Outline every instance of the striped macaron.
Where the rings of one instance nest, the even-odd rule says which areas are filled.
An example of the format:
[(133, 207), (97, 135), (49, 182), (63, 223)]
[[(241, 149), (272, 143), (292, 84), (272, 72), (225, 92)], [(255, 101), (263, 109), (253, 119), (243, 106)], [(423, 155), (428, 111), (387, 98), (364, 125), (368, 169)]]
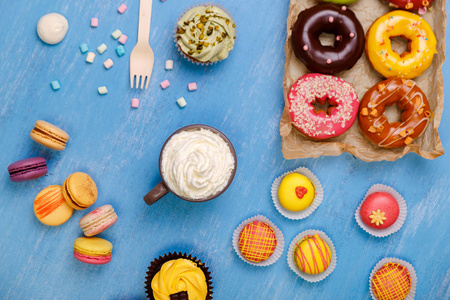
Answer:
[(44, 224), (51, 226), (57, 226), (62, 224), (69, 220), (73, 212), (73, 208), (68, 205), (63, 196), (62, 191), (62, 187), (57, 185), (52, 185), (42, 190), (36, 197), (34, 203), (34, 212), (38, 220)]
[(113, 225), (117, 221), (118, 217), (114, 210), (113, 206), (109, 205), (104, 205), (94, 210), (86, 215), (80, 219), (79, 224), (85, 235), (89, 237), (97, 234), (105, 230)]

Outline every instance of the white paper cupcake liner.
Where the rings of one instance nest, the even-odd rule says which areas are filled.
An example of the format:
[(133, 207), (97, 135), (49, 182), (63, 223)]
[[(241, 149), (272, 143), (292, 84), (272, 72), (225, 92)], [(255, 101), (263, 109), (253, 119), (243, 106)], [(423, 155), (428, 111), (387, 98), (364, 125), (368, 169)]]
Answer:
[[(333, 243), (329, 237), (323, 232), (319, 230), (307, 230), (300, 233), (292, 240), (289, 247), (287, 256), (287, 260), (288, 264), (292, 271), (305, 280), (312, 283), (321, 281), (331, 274), (334, 270), (337, 264), (337, 256), (335, 248)], [(314, 235), (317, 234), (326, 242), (330, 249), (332, 257), (331, 256), (331, 261), (327, 269), (323, 273), (313, 275), (302, 272), (298, 269), (295, 263), (293, 256), (294, 249), (296, 245), (296, 243), (306, 236), (309, 235)]]
[[(242, 222), (235, 230), (233, 234), (233, 240), (232, 238), (233, 247), (235, 251), (240, 258), (247, 263), (251, 265), (262, 267), (264, 266), (268, 266), (276, 262), (281, 256), (283, 252), (284, 248), (284, 237), (282, 233), (270, 220), (265, 217), (261, 215), (257, 215)], [(247, 224), (251, 222), (256, 221), (255, 220), (263, 222), (269, 225), (273, 230), (277, 239), (277, 245), (275, 249), (273, 254), (266, 260), (258, 263), (247, 260), (241, 253), (239, 247), (239, 237), (240, 233)]]
[(378, 300), (375, 296), (372, 289), (372, 279), (376, 271), (377, 272), (384, 265), (390, 262), (394, 263), (398, 263), (407, 268), (410, 275), (411, 281), (411, 289), (405, 300), (413, 300), (415, 296), (416, 289), (417, 283), (417, 276), (414, 267), (409, 263), (403, 260), (396, 258), (384, 258), (378, 262), (372, 270), (372, 271), (369, 278), (369, 290), (373, 300)]
[[(177, 43), (178, 42), (177, 37), (177, 30), (178, 26), (176, 24), (174, 34), (174, 40), (176, 47), (178, 51), (184, 58), (193, 63), (198, 65), (205, 66), (210, 66), (224, 60), (221, 60), (213, 62), (202, 62), (194, 59), (189, 56), (181, 50)], [(203, 4), (193, 5), (188, 8), (182, 12), (176, 22), (178, 25), (178, 22), (182, 16), (183, 16), (190, 10), (196, 7), (203, 6), (214, 6), (224, 11), (233, 21), (236, 24), (233, 18), (228, 11), (228, 10), (221, 5), (214, 3), (208, 3), (210, 2)], [(237, 36), (237, 29), (235, 26), (235, 41), (234, 45), (236, 44)], [(234, 50), (234, 46), (233, 45), (233, 49), (230, 50), (229, 53)]]
[[(385, 237), (389, 235), (398, 231), (403, 225), (406, 218), (407, 212), (407, 208), (406, 203), (403, 197), (394, 189), (388, 186), (381, 184), (374, 184), (368, 191), (365, 196), (363, 200), (358, 207), (355, 213), (355, 218), (359, 226), (365, 231), (371, 235), (377, 237)], [(385, 192), (390, 194), (397, 200), (399, 207), (399, 215), (395, 223), (389, 227), (384, 229), (375, 229), (365, 224), (362, 220), (360, 215), (360, 211), (362, 204), (367, 198), (371, 194), (375, 192)]]
[[(275, 179), (272, 185), (271, 192), (273, 202), (277, 210), (285, 217), (292, 220), (298, 220), (306, 218), (310, 215), (318, 208), (321, 203), (323, 199), (323, 188), (320, 182), (316, 176), (308, 169), (304, 167), (300, 167), (292, 171), (287, 172)], [(307, 177), (312, 181), (315, 187), (316, 191), (316, 195), (313, 202), (309, 207), (302, 211), (291, 211), (284, 208), (281, 204), (278, 197), (278, 189), (280, 185), (283, 178), (287, 175), (292, 173), (298, 173)]]

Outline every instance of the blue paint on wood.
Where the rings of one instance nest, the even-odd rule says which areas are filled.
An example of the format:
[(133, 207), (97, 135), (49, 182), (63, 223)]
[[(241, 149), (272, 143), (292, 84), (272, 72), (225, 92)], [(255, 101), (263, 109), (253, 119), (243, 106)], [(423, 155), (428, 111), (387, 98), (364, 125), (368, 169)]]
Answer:
[[(222, 1), (237, 22), (238, 38), (235, 49), (227, 60), (210, 67), (197, 66), (184, 60), (174, 47), (173, 37), (175, 22), (183, 10), (198, 1), (154, 1), (151, 35), (150, 39), (156, 58), (149, 90), (143, 91), (129, 90), (128, 58), (137, 37), (138, 0), (126, 1), (128, 9), (122, 16), (116, 11), (122, 1), (34, 1), (16, 0), (2, 6), (0, 14), (0, 35), (3, 39), (0, 79), (0, 141), (2, 148), (0, 159), (0, 223), (2, 230), (0, 241), (0, 297), (12, 299), (82, 299), (144, 299), (144, 278), (147, 267), (154, 258), (169, 251), (185, 251), (199, 257), (210, 267), (214, 280), (214, 299), (342, 299), (346, 296), (355, 299), (369, 299), (368, 276), (376, 261), (388, 256), (399, 257), (413, 264), (418, 275), (417, 299), (450, 299), (449, 222), (450, 216), (448, 154), (432, 162), (411, 154), (395, 162), (365, 163), (348, 155), (286, 161), (282, 158), (278, 126), (283, 107), (282, 88), (285, 30), (289, 1)], [(141, 198), (160, 180), (157, 168), (159, 151), (166, 137), (176, 129), (193, 123), (203, 123), (219, 128), (232, 140), (238, 154), (238, 172), (230, 189), (217, 200), (201, 204), (187, 203), (170, 194), (150, 208)], [(74, 171), (88, 172), (98, 184), (99, 198), (94, 207), (109, 203), (114, 206), (119, 216), (118, 224), (100, 235), (114, 244), (113, 261), (107, 266), (89, 266), (72, 258), (72, 242), (82, 234), (77, 222), (86, 212), (76, 212), (66, 224), (53, 228), (39, 223), (32, 212), (33, 199), (41, 189), (51, 184), (61, 184)], [(302, 165), (314, 171), (324, 186), (325, 198), (320, 207), (304, 221), (291, 221), (281, 216), (271, 203), (270, 185), (278, 175)], [(408, 217), (401, 231), (382, 239), (368, 236), (354, 221), (354, 212), (368, 188), (376, 182), (394, 186), (407, 200)], [(287, 244), (282, 258), (272, 266), (265, 268), (253, 267), (240, 260), (231, 247), (232, 232), (241, 221), (257, 214), (266, 215), (283, 231)], [(286, 263), (286, 247), (300, 231), (312, 228), (323, 230), (333, 239), (338, 255), (338, 264), (331, 276), (319, 283), (307, 283), (294, 274)], [(28, 135), (37, 119), (44, 119), (61, 127), (70, 134), (70, 141), (63, 153), (49, 150), (33, 142)], [(50, 172), (46, 177), (26, 183), (11, 183), (5, 168), (12, 162), (32, 156), (43, 156), (48, 159)], [(48, 12), (60, 12), (68, 18), (70, 26), (66, 39), (57, 46), (44, 45), (38, 38), (35, 29), (38, 19)], [(90, 66), (79, 50), (79, 45), (85, 42), (93, 49), (105, 42), (109, 49)], [(119, 58), (114, 50), (119, 45), (110, 35), (116, 28), (129, 36), (124, 57)], [(440, 130), (444, 148), (449, 149), (449, 110), (446, 104)], [(61, 83), (61, 89), (54, 93), (48, 83), (57, 78)], [(175, 101), (182, 96), (186, 98), (188, 106), (181, 111)], [(116, 65), (107, 71), (101, 63), (111, 57)], [(174, 70), (166, 71), (163, 65), (167, 59), (175, 60)], [(197, 81), (199, 89), (193, 93), (188, 92), (187, 83)], [(109, 95), (98, 96), (97, 87), (108, 85)], [(140, 109), (132, 109), (130, 104), (133, 97), (140, 98)], [(172, 83), (170, 88), (162, 90), (158, 84), (167, 78)], [(99, 17), (99, 28), (90, 28), (91, 17)], [(446, 86), (450, 85), (447, 62), (443, 67)]]

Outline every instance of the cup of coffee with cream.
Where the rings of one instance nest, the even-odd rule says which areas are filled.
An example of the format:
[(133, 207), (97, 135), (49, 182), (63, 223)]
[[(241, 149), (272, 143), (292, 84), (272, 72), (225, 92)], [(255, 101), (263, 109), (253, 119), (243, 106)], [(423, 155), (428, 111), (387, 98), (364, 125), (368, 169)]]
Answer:
[(229, 186), (233, 180), (235, 175), (237, 164), (237, 159), (235, 150), (229, 139), (220, 131), (210, 126), (197, 124), (184, 127), (174, 132), (165, 142), (160, 153), (159, 162), (159, 169), (162, 181), (147, 194), (144, 198), (145, 202), (149, 205), (153, 204), (169, 192), (171, 192), (183, 200), (194, 202), (202, 202), (214, 199), (222, 194)]

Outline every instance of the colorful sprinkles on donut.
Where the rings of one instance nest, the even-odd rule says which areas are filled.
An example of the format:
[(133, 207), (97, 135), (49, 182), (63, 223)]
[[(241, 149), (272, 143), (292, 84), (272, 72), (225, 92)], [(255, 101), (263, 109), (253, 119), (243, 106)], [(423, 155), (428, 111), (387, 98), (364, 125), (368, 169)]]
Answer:
[[(319, 140), (326, 139), (338, 136), (344, 133), (352, 126), (356, 119), (359, 104), (357, 94), (351, 85), (342, 79), (333, 76), (318, 74), (308, 74), (303, 76), (292, 86), (288, 96), (290, 115), (294, 126), (301, 132), (311, 138)], [(316, 111), (314, 104), (318, 103), (324, 105), (328, 101), (329, 106), (327, 112), (320, 110)]]
[[(415, 14), (404, 11), (392, 11), (380, 17), (372, 24), (367, 33), (366, 46), (366, 53), (373, 68), (386, 78), (399, 77), (407, 79), (411, 79), (421, 75), (431, 64), (434, 56), (437, 52), (436, 47), (436, 38), (429, 24), (421, 17)], [(402, 37), (408, 40), (408, 50), (403, 53), (398, 53), (392, 49), (391, 37)]]

